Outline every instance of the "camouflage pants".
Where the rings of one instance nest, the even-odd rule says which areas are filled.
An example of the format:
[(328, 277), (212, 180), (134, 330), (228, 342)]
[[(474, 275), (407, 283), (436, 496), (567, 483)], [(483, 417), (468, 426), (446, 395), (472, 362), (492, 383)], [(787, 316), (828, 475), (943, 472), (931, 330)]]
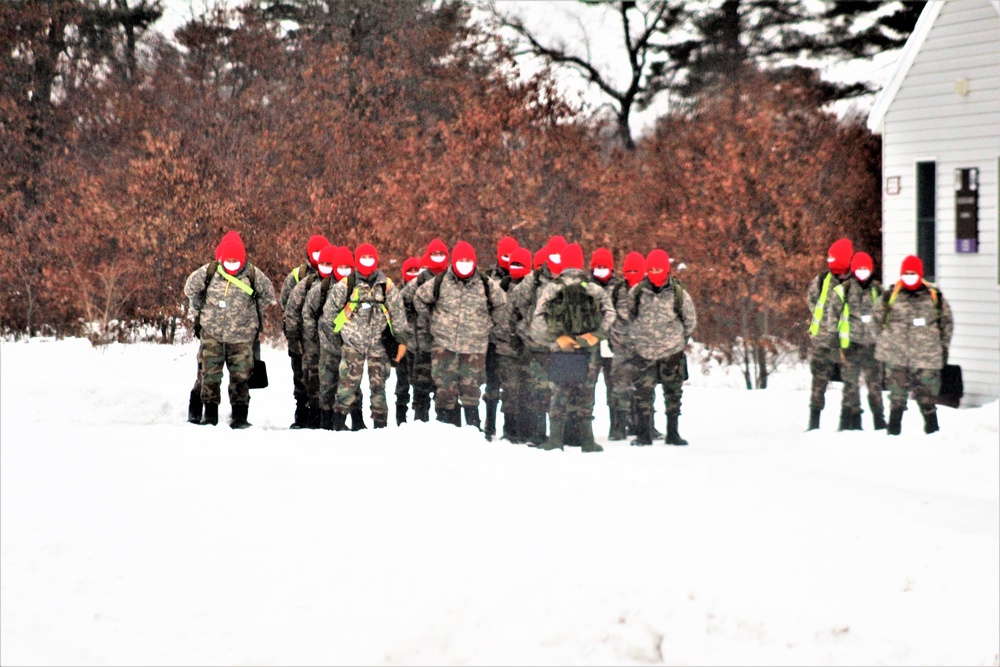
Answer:
[(432, 360), (430, 351), (417, 350), (412, 357), (412, 363), (408, 370), (408, 374), (413, 394), (413, 410), (418, 413), (421, 407), (429, 409), (431, 401), (430, 396), (435, 393), (435, 389), (432, 371)]
[(531, 409), (527, 400), (528, 392), (526, 369), (526, 354), (522, 353), (516, 356), (510, 356), (498, 355), (497, 366), (501, 387), (501, 412), (505, 415), (505, 419), (514, 420), (513, 415), (521, 414)]
[(852, 346), (850, 355), (857, 366), (866, 386), (868, 406), (873, 414), (884, 415), (885, 411), (882, 393), (884, 386), (884, 372), (882, 363), (875, 358), (875, 347), (871, 346)]
[(538, 351), (530, 350), (526, 352), (525, 377), (525, 399), (531, 413), (547, 413), (551, 400), (551, 387), (548, 376), (549, 351)]
[(886, 365), (885, 372), (886, 381), (889, 391), (890, 409), (902, 408), (905, 412), (908, 398), (911, 390), (922, 414), (926, 416), (935, 414), (936, 408), (935, 399), (940, 392), (941, 380), (941, 370), (929, 369), (915, 369)]
[(655, 389), (658, 384), (662, 386), (666, 416), (679, 415), (684, 381), (688, 378), (686, 357), (683, 350), (671, 356), (651, 361), (636, 357), (637, 371), (635, 390), (636, 409), (639, 418), (651, 418), (654, 412)]
[(499, 368), (500, 361), (495, 344), (491, 342), (488, 345), (485, 362), (485, 388), (483, 397), (486, 403), (499, 403), (501, 396), (501, 389), (502, 385)]
[(291, 364), (293, 384), (293, 396), (297, 405), (304, 403), (308, 400), (308, 395), (303, 364), (303, 356), (300, 354), (291, 354), (290, 352), (289, 356)]
[(412, 353), (407, 351), (402, 359), (397, 363), (393, 362), (392, 365), (395, 370), (396, 378), (395, 395), (396, 405), (409, 405), (410, 397), (410, 389), (409, 370), (412, 364)]
[(599, 353), (599, 348), (594, 348), (591, 352), (588, 362), (588, 370), (586, 380), (580, 383), (566, 384), (551, 383), (551, 397), (549, 407), (549, 418), (553, 421), (563, 420), (586, 421), (592, 421), (595, 401), (595, 390), (597, 377), (603, 365)]
[(319, 353), (318, 347), (314, 350), (306, 349), (302, 358), (303, 382), (305, 387), (307, 400), (309, 404), (316, 406), (320, 406), (320, 384), (319, 361)]
[(480, 399), (480, 387), (485, 381), (485, 353), (464, 354), (438, 348), (432, 350), (432, 375), (435, 386), (435, 410), (454, 409), (459, 403), (464, 407), (478, 407)]
[(230, 405), (248, 405), (250, 398), (247, 384), (254, 366), (253, 342), (225, 343), (208, 337), (203, 334), (199, 355), (200, 366), (202, 370), (201, 383), (201, 399), (204, 404), (219, 404), (221, 400), (221, 385), (224, 369), (228, 366), (229, 374), (228, 392)]
[(370, 408), (373, 421), (388, 421), (388, 408), (386, 400), (385, 383), (390, 367), (389, 359), (381, 355), (367, 355), (344, 343), (341, 349), (341, 355), (335, 410), (343, 414), (348, 414), (361, 397), (360, 386), (366, 363), (369, 376)]
[(335, 407), (339, 380), (341, 356), (338, 349), (336, 354), (324, 347), (320, 352), (317, 372), (319, 385), (319, 405), (322, 410), (331, 410)]
[(841, 406), (841, 411), (848, 414), (860, 412), (860, 366), (856, 361), (852, 361), (853, 355), (841, 354), (839, 348), (814, 348), (810, 363), (811, 379), (810, 408), (814, 410), (822, 410), (825, 406), (825, 393), (839, 363), (840, 368), (841, 380), (843, 384)]
[[(611, 407), (613, 388), (614, 385), (611, 371), (614, 357), (604, 357), (598, 356), (598, 374), (603, 373), (606, 393), (605, 399), (608, 406)], [(596, 376), (595, 381), (596, 384)]]
[(610, 376), (612, 389), (609, 401), (609, 408), (614, 411), (631, 414), (634, 398), (635, 384), (638, 373), (638, 356), (619, 351), (612, 359)]

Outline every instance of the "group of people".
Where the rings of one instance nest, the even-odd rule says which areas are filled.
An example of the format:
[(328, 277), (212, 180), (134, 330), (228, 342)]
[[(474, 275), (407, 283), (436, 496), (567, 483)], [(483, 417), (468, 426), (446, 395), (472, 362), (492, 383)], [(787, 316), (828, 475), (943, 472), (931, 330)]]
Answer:
[[(599, 452), (592, 426), (597, 376), (603, 371), (611, 420), (609, 439), (618, 441), (634, 434), (633, 445), (651, 445), (657, 433), (653, 427), (655, 387), (662, 386), (667, 418), (666, 444), (687, 445), (677, 427), (687, 365), (684, 350), (696, 325), (695, 306), (683, 285), (671, 275), (670, 256), (659, 248), (644, 256), (634, 251), (625, 258), (622, 279), (614, 275), (614, 255), (604, 247), (593, 251), (587, 271), (581, 246), (556, 235), (534, 254), (510, 236), (498, 241), (495, 266), (482, 271), (473, 246), (462, 240), (450, 248), (440, 239), (431, 240), (422, 256), (404, 260), (399, 284), (380, 270), (378, 249), (364, 242), (352, 250), (314, 234), (306, 245), (306, 260), (285, 278), (278, 300), (293, 373), (294, 428), (364, 429), (361, 380), (367, 369), (371, 418), (374, 428), (386, 428), (390, 414), (384, 385), (392, 367), (396, 370), (395, 421), (403, 425), (412, 406), (414, 420), (429, 421), (432, 401), (437, 421), (476, 426), (489, 439), (496, 437), (498, 408), (503, 416), (502, 438), (550, 450), (576, 445), (586, 452)], [(230, 231), (217, 246), (215, 261), (197, 269), (184, 286), (200, 341), (198, 378), (189, 401), (189, 422), (217, 425), (223, 365), (229, 365), (232, 428), (246, 428), (254, 345), (262, 329), (261, 310), (275, 302), (274, 287), (263, 273), (248, 263), (240, 236)], [(481, 422), (480, 401), (485, 402), (485, 419)]]
[[(873, 277), (873, 260), (866, 252), (854, 252), (850, 239), (842, 238), (831, 244), (827, 259), (828, 270), (816, 276), (809, 285), (808, 302), (812, 317), (809, 331), (812, 343), (810, 413), (808, 430), (818, 429), (828, 383), (836, 377), (843, 383), (839, 430), (862, 430), (860, 382), (864, 378), (874, 429), (897, 435), (901, 434), (902, 418), (911, 391), (923, 417), (925, 434), (939, 431), (935, 400), (940, 390), (942, 368), (946, 365), (954, 324), (950, 307), (938, 288), (924, 279), (923, 263), (919, 257), (911, 255), (902, 260), (899, 280), (887, 290)], [(889, 392), (889, 419), (886, 423), (883, 396), (885, 386)]]
[[(510, 236), (497, 242), (496, 265), (481, 271), (474, 247), (462, 240), (451, 246), (433, 238), (422, 256), (405, 259), (398, 284), (380, 269), (378, 249), (364, 242), (352, 250), (314, 234), (306, 245), (306, 261), (288, 274), (277, 297), (268, 276), (247, 262), (244, 244), (236, 232), (228, 232), (217, 246), (215, 260), (191, 273), (184, 287), (199, 339), (198, 376), (189, 401), (189, 422), (217, 425), (223, 369), (228, 366), (232, 428), (248, 427), (249, 379), (266, 307), (279, 302), (293, 371), (294, 428), (364, 429), (362, 378), (367, 370), (373, 428), (386, 428), (390, 415), (384, 384), (393, 367), (396, 373), (395, 422), (404, 425), (412, 406), (414, 420), (429, 422), (432, 402), (437, 421), (475, 426), (489, 439), (496, 437), (498, 408), (503, 416), (502, 439), (547, 449), (576, 445), (586, 452), (601, 452), (592, 431), (597, 377), (604, 372), (610, 418), (609, 441), (633, 438), (632, 445), (650, 445), (657, 436), (670, 445), (687, 445), (677, 428), (687, 367), (685, 350), (698, 320), (691, 296), (671, 271), (671, 260), (663, 249), (626, 255), (620, 279), (610, 250), (598, 247), (591, 255), (587, 270), (582, 246), (555, 235), (534, 254)], [(924, 280), (921, 259), (911, 255), (902, 262), (900, 280), (889, 290), (874, 279), (872, 258), (842, 238), (829, 247), (826, 270), (809, 284), (812, 385), (808, 431), (818, 429), (829, 381), (844, 383), (839, 430), (861, 430), (860, 381), (864, 378), (874, 427), (898, 436), (911, 390), (923, 416), (927, 434), (939, 430), (935, 404), (953, 330), (951, 309), (936, 286)], [(664, 436), (653, 428), (655, 387), (663, 388), (667, 428)], [(887, 383), (891, 410), (886, 423), (882, 391)]]

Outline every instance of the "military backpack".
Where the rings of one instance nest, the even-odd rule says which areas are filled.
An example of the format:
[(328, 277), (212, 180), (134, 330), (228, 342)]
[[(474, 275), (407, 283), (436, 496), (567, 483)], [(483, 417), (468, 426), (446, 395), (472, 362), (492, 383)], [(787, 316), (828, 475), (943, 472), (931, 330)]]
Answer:
[(600, 328), (602, 321), (602, 314), (599, 304), (595, 298), (587, 292), (585, 281), (569, 285), (559, 290), (546, 306), (546, 324), (550, 334), (557, 336), (565, 334), (572, 336), (576, 336), (596, 331)]

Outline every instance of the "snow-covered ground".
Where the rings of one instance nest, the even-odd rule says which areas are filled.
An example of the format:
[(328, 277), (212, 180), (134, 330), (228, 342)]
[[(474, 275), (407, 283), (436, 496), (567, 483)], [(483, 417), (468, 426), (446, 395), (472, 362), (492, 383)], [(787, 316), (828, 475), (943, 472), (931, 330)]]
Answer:
[[(518, 664), (806, 664), (997, 665), (1000, 646), (1000, 413), (997, 402), (980, 409), (940, 411), (942, 433), (925, 437), (917, 409), (908, 410), (899, 439), (872, 432), (838, 434), (836, 407), (826, 409), (822, 431), (806, 434), (808, 375), (801, 369), (776, 375), (767, 391), (746, 392), (731, 374), (695, 375), (685, 393), (681, 430), (692, 446), (636, 448), (606, 441), (607, 415), (600, 384), (596, 428), (605, 453), (549, 452), (485, 440), (474, 430), (431, 423), (355, 433), (286, 430), (293, 411), (287, 358), (281, 349), (264, 348), (272, 386), (253, 392), (248, 431), (185, 424), (186, 402), (195, 370), (195, 344), (92, 347), (84, 340), (0, 343), (0, 663), (98, 665)], [(838, 384), (827, 402), (839, 406)]]

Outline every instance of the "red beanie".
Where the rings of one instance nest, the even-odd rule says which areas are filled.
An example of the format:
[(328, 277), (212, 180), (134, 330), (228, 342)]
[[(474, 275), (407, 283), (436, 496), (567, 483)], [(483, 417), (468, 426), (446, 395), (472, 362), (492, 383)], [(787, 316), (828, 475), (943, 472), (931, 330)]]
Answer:
[[(471, 276), (476, 267), (476, 256), (475, 249), (468, 243), (464, 241), (459, 241), (455, 246), (452, 253), (452, 266), (455, 274), (463, 278)], [(472, 269), (465, 272), (460, 272), (457, 266), (459, 262), (467, 262), (472, 261)]]
[[(357, 270), (361, 275), (367, 278), (378, 269), (378, 253), (374, 246), (364, 242), (355, 248), (354, 257), (356, 258)], [(361, 261), (362, 256), (369, 256), (373, 257), (375, 261), (369, 266), (365, 266)]]
[[(335, 259), (338, 247), (331, 244), (329, 244), (319, 251), (319, 256), (316, 262), (317, 270), (321, 277), (325, 278), (333, 273), (336, 268)], [(331, 266), (329, 272), (324, 273), (318, 266), (322, 264)]]
[[(448, 246), (441, 240), (435, 237), (428, 245), (426, 255), (428, 257), (429, 267), (433, 273), (438, 274), (444, 271), (448, 265)], [(444, 260), (437, 262), (433, 261), (429, 256), (443, 252), (445, 256)]]
[(533, 259), (533, 265), (534, 269), (538, 269), (542, 267), (546, 263), (549, 251), (547, 247), (543, 247), (534, 254)]
[(854, 256), (851, 262), (851, 266), (850, 268), (852, 273), (862, 268), (867, 269), (870, 271), (873, 269), (873, 260), (867, 253), (861, 252), (857, 252)]
[(841, 275), (850, 272), (851, 261), (853, 254), (853, 249), (851, 241), (845, 238), (841, 238), (832, 244), (829, 250), (827, 259), (829, 270), (836, 275)]
[(564, 247), (561, 254), (561, 260), (562, 269), (583, 269), (584, 263), (584, 254), (582, 248), (579, 244), (573, 243)]
[(220, 262), (237, 261), (241, 265), (232, 271), (226, 269), (229, 273), (234, 274), (238, 272), (246, 263), (246, 254), (244, 245), (238, 233), (234, 232), (229, 232), (222, 240), (216, 250), (216, 254)]
[(497, 251), (497, 257), (498, 263), (501, 268), (508, 269), (509, 267), (511, 254), (518, 248), (518, 243), (513, 237), (505, 236), (498, 242)]
[(590, 266), (592, 268), (603, 267), (613, 269), (614, 267), (614, 261), (611, 251), (601, 246), (600, 248), (596, 249), (592, 255)]
[(401, 269), (404, 282), (408, 282), (416, 278), (421, 268), (421, 260), (415, 257), (408, 257), (402, 264)]
[(639, 252), (632, 251), (625, 257), (623, 269), (624, 273), (624, 277), (629, 287), (633, 287), (640, 282), (645, 275), (646, 268), (645, 259)]
[(318, 263), (318, 254), (327, 246), (331, 243), (324, 237), (320, 235), (312, 235), (307, 244), (307, 260), (315, 269)]
[[(653, 249), (646, 258), (646, 266), (647, 276), (652, 284), (658, 287), (662, 286), (666, 281), (669, 275), (670, 265), (669, 255), (663, 249)], [(662, 271), (657, 273), (652, 271), (655, 269), (662, 269)]]
[[(547, 246), (545, 263), (552, 275), (556, 276), (560, 274), (562, 270), (562, 258), (561, 251), (565, 246), (557, 250), (550, 246)], [(558, 262), (554, 261), (553, 256), (560, 258)]]
[(554, 252), (559, 253), (567, 245), (567, 241), (562, 235), (551, 236), (546, 246), (550, 249), (550, 252)]
[(905, 258), (901, 265), (900, 272), (901, 276), (908, 272), (915, 272), (919, 278), (912, 286), (904, 282), (904, 286), (908, 289), (913, 290), (917, 289), (923, 282), (924, 273), (923, 262), (918, 256), (910, 255)]
[(519, 247), (512, 252), (510, 259), (510, 275), (514, 278), (520, 280), (530, 273), (532, 269), (532, 256), (530, 251), (526, 248)]

